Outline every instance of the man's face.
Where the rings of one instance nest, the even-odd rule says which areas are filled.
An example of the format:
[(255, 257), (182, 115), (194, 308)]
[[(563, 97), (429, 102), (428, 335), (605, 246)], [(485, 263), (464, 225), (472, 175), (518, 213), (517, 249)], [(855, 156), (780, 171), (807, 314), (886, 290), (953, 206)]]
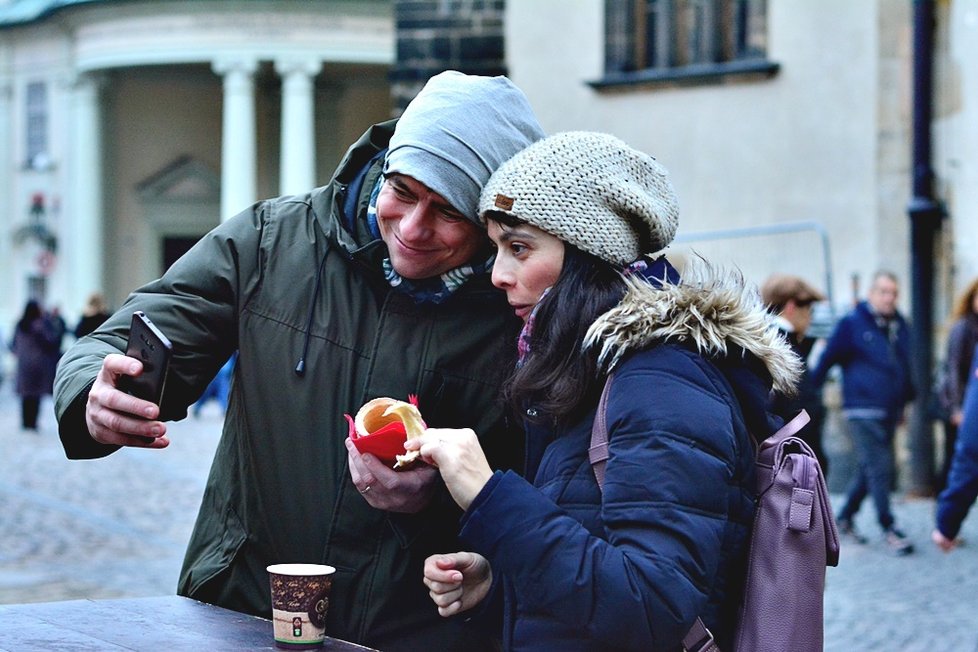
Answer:
[(893, 316), (896, 312), (897, 301), (898, 297), (898, 284), (890, 278), (885, 276), (880, 276), (874, 282), (870, 289), (867, 297), (867, 301), (878, 314), (887, 317)]
[(782, 315), (793, 327), (799, 338), (804, 337), (812, 322), (813, 302), (796, 302), (793, 298), (785, 304)]
[(484, 231), (454, 208), (442, 197), (417, 180), (405, 175), (393, 174), (384, 183), (377, 200), (377, 219), (382, 238), (387, 245), (393, 269), (402, 277), (415, 280), (434, 277), (471, 261), (478, 251), (488, 242)]

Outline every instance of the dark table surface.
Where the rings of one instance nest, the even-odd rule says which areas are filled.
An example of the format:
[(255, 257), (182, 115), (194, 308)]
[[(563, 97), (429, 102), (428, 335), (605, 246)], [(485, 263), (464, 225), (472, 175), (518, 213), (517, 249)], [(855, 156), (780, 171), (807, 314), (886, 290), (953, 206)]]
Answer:
[[(239, 613), (179, 596), (165, 596), (148, 598), (92, 600), (0, 605), (0, 652), (55, 651), (121, 651), (128, 650), (203, 651), (275, 650), (272, 621)], [(370, 649), (327, 637), (323, 650), (341, 652), (362, 652)]]

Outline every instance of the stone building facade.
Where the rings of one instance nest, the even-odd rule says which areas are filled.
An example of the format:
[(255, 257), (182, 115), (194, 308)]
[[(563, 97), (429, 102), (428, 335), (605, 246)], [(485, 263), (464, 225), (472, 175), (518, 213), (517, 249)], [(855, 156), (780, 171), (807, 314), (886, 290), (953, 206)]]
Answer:
[[(753, 281), (775, 270), (801, 274), (829, 290), (837, 313), (863, 292), (870, 273), (882, 266), (909, 275), (911, 4), (902, 0), (796, 2), (792, 0), (719, 0), (715, 2), (612, 0), (139, 0), (128, 2), (0, 0), (0, 155), (7, 170), (0, 180), (0, 284), (3, 290), (0, 323), (11, 324), (27, 295), (40, 292), (70, 315), (80, 310), (87, 292), (102, 288), (116, 305), (132, 287), (158, 275), (169, 261), (207, 229), (261, 197), (293, 192), (325, 182), (343, 148), (371, 123), (398, 113), (431, 74), (450, 67), (478, 74), (508, 74), (527, 93), (546, 130), (594, 129), (611, 132), (658, 157), (670, 170), (683, 205), (679, 241), (670, 251), (678, 258), (696, 252), (740, 268)], [(936, 189), (947, 212), (938, 248), (935, 318), (940, 325), (955, 292), (978, 274), (978, 258), (969, 244), (978, 240), (978, 8), (970, 0), (937, 1), (933, 130)]]
[(9, 0), (0, 3), (0, 148), (6, 172), (0, 178), (0, 285), (3, 289), (2, 323), (11, 324), (27, 297), (34, 295), (76, 317), (90, 291), (103, 290), (115, 306), (136, 286), (158, 276), (167, 265), (209, 229), (262, 197), (301, 192), (326, 182), (344, 149), (371, 123), (392, 116), (389, 76), (395, 53), (392, 7), (389, 1), (326, 2), (295, 0), (172, 0), (124, 2), (48, 2)]

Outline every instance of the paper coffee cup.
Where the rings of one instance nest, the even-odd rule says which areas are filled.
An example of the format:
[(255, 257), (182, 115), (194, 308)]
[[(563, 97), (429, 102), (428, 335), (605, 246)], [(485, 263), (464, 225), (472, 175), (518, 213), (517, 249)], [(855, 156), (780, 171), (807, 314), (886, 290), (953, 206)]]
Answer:
[(323, 646), (325, 635), (325, 622), (332, 579), (335, 568), (327, 565), (295, 563), (271, 565), (267, 567), (270, 580), (275, 644), (277, 648), (290, 650), (313, 649)]

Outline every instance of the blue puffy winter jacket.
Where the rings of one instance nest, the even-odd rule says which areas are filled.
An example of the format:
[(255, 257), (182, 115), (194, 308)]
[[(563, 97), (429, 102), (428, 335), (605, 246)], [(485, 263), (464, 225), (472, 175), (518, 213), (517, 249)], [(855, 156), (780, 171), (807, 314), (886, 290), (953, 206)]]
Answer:
[(937, 506), (937, 527), (946, 537), (953, 539), (957, 536), (963, 521), (978, 496), (978, 348), (973, 357), (962, 410), (963, 418), (959, 428), (946, 488), (938, 497)]
[[(607, 413), (610, 452), (602, 494), (587, 455), (594, 413), (565, 431), (536, 426), (528, 428), (526, 480), (513, 473), (496, 473), (463, 516), (462, 543), (490, 559), (496, 583), (494, 591), (504, 599), (503, 645), (508, 650), (674, 650), (698, 615), (728, 648), (744, 579), (748, 538), (754, 510), (752, 486), (754, 452), (750, 436), (767, 437), (775, 427), (764, 410), (772, 380), (782, 391), (793, 383), (801, 364), (768, 322), (759, 303), (737, 281), (728, 279), (693, 285), (668, 285), (660, 289), (636, 281), (620, 306), (599, 319), (591, 331), (606, 360), (616, 359)], [(603, 333), (604, 323), (616, 326)]]

